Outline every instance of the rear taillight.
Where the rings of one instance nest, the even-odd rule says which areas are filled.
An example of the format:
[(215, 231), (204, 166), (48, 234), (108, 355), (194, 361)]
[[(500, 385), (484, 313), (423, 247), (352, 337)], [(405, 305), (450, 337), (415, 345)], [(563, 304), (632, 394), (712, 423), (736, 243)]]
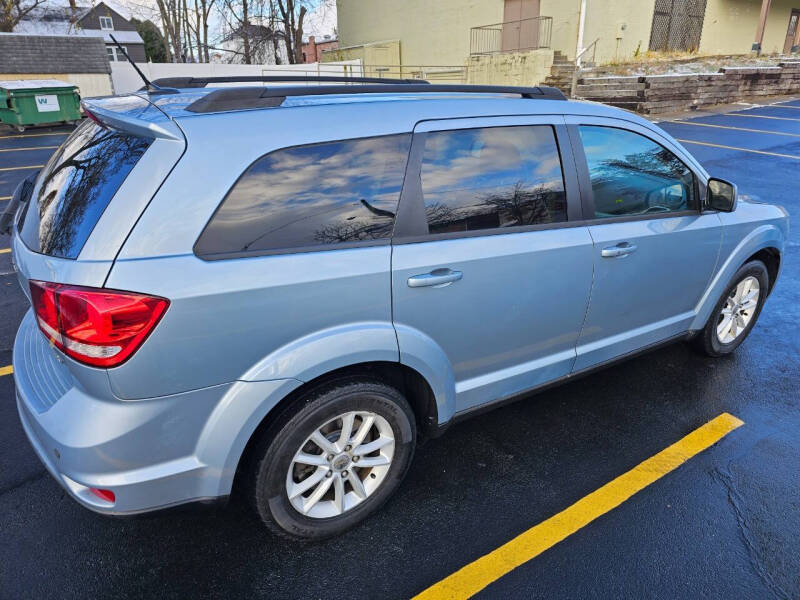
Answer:
[(153, 330), (169, 305), (169, 301), (163, 298), (134, 293), (30, 280), (30, 285), (33, 308), (40, 328), (52, 343), (70, 357), (85, 364), (101, 367), (113, 367), (121, 364), (133, 354)]

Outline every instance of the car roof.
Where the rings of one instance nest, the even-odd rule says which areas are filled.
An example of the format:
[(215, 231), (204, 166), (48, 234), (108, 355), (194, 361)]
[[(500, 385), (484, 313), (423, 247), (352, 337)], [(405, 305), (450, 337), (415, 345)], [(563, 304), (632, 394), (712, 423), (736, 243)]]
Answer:
[[(217, 87), (174, 89), (172, 93), (157, 94), (141, 91), (125, 96), (86, 99), (84, 103), (89, 111), (96, 109), (118, 112), (122, 118), (154, 123), (169, 121), (178, 122), (185, 119), (213, 119), (224, 115), (248, 113), (254, 117), (267, 111), (288, 111), (285, 116), (296, 115), (299, 120), (305, 111), (341, 112), (350, 116), (360, 106), (378, 108), (390, 119), (408, 122), (411, 129), (418, 121), (436, 119), (523, 115), (570, 115), (617, 118), (652, 127), (650, 122), (629, 111), (589, 101), (556, 99), (549, 97), (527, 98), (511, 93), (487, 92), (413, 92), (359, 93), (355, 90), (344, 93), (286, 96), (278, 106), (253, 108), (248, 107), (206, 112), (197, 112), (188, 109), (194, 104), (221, 90), (239, 90), (243, 88)], [(152, 109), (145, 110), (141, 107), (148, 104)]]

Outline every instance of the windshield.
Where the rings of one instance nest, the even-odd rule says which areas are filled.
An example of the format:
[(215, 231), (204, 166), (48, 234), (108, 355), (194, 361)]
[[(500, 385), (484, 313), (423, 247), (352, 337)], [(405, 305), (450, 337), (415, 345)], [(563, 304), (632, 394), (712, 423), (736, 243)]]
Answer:
[(31, 250), (52, 256), (73, 259), (77, 257), (100, 217), (127, 176), (150, 145), (152, 140), (105, 128), (87, 119), (81, 124), (55, 153), (41, 174), (38, 194), (31, 201), (19, 225), (21, 239)]

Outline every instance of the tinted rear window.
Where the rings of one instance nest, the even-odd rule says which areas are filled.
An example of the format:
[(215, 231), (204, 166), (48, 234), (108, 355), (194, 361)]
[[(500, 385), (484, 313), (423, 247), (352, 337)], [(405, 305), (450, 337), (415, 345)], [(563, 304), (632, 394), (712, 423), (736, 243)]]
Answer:
[(255, 253), (261, 254), (291, 249), (324, 249), (350, 243), (383, 240), (391, 237), (410, 144), (409, 134), (330, 142), (282, 149), (261, 157), (248, 168), (228, 194), (198, 240), (195, 249), (198, 256), (222, 258)]
[(73, 259), (77, 257), (103, 212), (129, 173), (153, 141), (102, 127), (87, 119), (73, 133), (51, 158), (40, 178), (41, 184), (37, 196), (31, 200), (21, 225), (20, 239), (32, 250), (53, 256)]

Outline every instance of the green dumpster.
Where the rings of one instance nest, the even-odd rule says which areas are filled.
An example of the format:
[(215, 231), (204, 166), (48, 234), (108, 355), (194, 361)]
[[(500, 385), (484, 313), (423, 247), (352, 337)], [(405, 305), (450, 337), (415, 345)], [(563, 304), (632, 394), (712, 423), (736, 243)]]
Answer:
[(65, 82), (53, 79), (54, 80), (20, 80), (0, 81), (0, 122), (9, 125), (22, 133), (26, 126), (78, 121), (81, 117), (80, 110), (80, 97), (76, 86)]

